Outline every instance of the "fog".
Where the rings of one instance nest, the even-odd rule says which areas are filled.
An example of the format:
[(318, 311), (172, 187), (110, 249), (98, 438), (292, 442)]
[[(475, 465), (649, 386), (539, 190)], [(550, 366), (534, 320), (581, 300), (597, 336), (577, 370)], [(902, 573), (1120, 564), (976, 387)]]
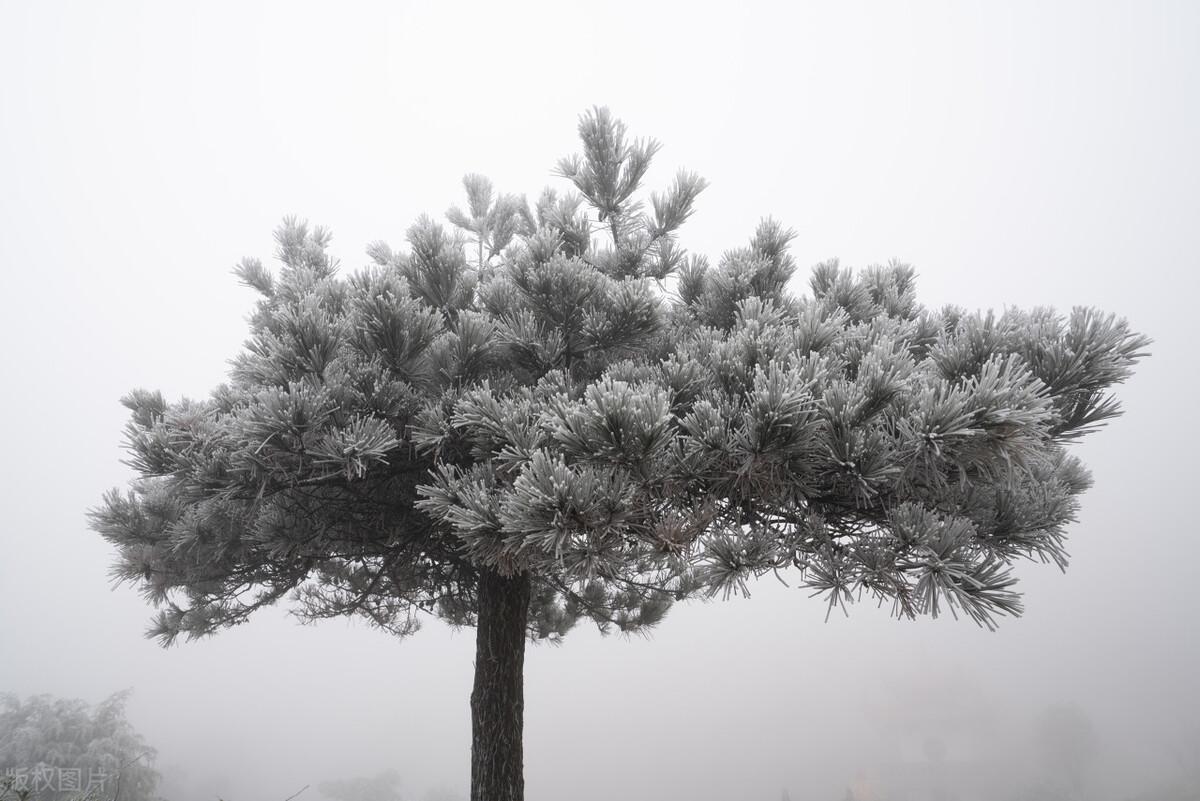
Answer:
[(113, 550), (86, 526), (86, 511), (133, 474), (121, 464), (122, 395), (136, 387), (160, 388), (167, 397), (202, 396), (223, 380), (255, 298), (229, 272), (242, 256), (270, 257), (274, 225), (290, 213), (330, 227), (345, 270), (366, 265), (365, 245), (379, 238), (398, 246), (415, 218), (459, 202), (463, 173), (486, 173), (501, 191), (537, 195), (559, 157), (575, 151), (577, 115), (605, 103), (637, 134), (665, 143), (646, 183), (663, 188), (683, 165), (711, 181), (680, 238), (685, 248), (714, 257), (745, 242), (767, 214), (798, 230), (792, 253), (804, 267), (834, 256), (855, 267), (898, 258), (916, 265), (922, 303), (983, 308), (1092, 305), (1120, 314), (1155, 340), (1151, 356), (1120, 391), (1126, 415), (1076, 448), (1096, 478), (1070, 535), (1071, 568), (1020, 565), (1027, 614), (990, 632), (954, 619), (897, 621), (865, 602), (833, 616), (804, 590), (763, 579), (747, 599), (678, 605), (649, 637), (605, 637), (581, 624), (561, 647), (531, 646), (526, 659), (526, 776), (529, 801), (625, 799), (844, 799), (848, 787), (901, 786), (905, 772), (938, 770), (951, 799), (1024, 788), (1066, 771), (1054, 748), (1054, 719), (1085, 720), (1095, 742), (1079, 771), (1090, 799), (1128, 799), (1178, 781), (1200, 755), (1196, 570), (1200, 549), (1190, 506), (1200, 449), (1193, 409), (1199, 388), (1193, 333), (1200, 233), (1200, 5), (1192, 3), (565, 4), (27, 3), (0, 1), (0, 255), (4, 445), (0, 531), (0, 691), (100, 700), (131, 686), (128, 717), (157, 752), (169, 801), (258, 801), (320, 798), (319, 782), (397, 772), (405, 799), (467, 797), (473, 635), (432, 621), (403, 642), (349, 621), (298, 626), (282, 605), (216, 637), (164, 650), (142, 636), (152, 611), (131, 587), (110, 585)]

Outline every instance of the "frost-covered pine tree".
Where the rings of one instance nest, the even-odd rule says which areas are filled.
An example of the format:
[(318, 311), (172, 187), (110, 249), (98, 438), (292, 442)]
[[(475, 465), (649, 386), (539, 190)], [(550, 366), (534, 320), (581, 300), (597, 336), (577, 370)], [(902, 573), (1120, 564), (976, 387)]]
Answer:
[(373, 266), (343, 278), (328, 253), (329, 232), (289, 219), (277, 232), (279, 271), (246, 259), (236, 273), (261, 296), (228, 381), (205, 399), (168, 403), (155, 391), (129, 394), (128, 447), (139, 478), (128, 493), (111, 492), (93, 515), (93, 526), (119, 549), (118, 576), (139, 585), (160, 612), (151, 632), (165, 643), (215, 632), (287, 597), (304, 619), (356, 614), (399, 636), (415, 631), (422, 612), (477, 630), (472, 766), (472, 801), (511, 801), (522, 798), (522, 669), (525, 639), (560, 639), (582, 618), (624, 632), (657, 624), (673, 602), (696, 592), (727, 594), (767, 571), (789, 570), (837, 608), (863, 595), (889, 601), (897, 616), (958, 612), (986, 626), (1021, 609), (1009, 565), (1020, 556), (1065, 562), (1062, 540), (1090, 478), (1065, 446), (1119, 413), (1109, 388), (1127, 378), (1148, 342), (1115, 317), (1088, 309), (993, 313), (925, 309), (916, 300), (913, 268), (897, 263), (854, 272), (829, 261), (814, 268), (807, 297), (790, 294), (792, 233), (770, 219), (714, 265), (681, 249), (676, 238), (706, 182), (686, 171), (647, 203), (638, 190), (659, 144), (631, 138), (605, 108), (580, 118), (583, 153), (557, 163), (571, 191), (546, 190), (535, 202), (496, 193), (484, 177), (467, 176), (468, 209), (451, 209), (449, 229), (424, 218), (407, 231), (407, 250), (371, 244)]

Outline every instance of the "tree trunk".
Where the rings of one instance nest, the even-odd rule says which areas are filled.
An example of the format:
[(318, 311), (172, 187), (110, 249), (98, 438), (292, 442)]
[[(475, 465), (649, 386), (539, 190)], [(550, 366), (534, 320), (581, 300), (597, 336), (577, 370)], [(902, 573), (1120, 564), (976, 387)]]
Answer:
[(473, 691), (471, 695), (472, 741), (471, 801), (523, 801), (523, 665), (528, 609), (530, 601), (530, 579), (526, 573), (507, 578), (486, 568), (480, 575), (478, 590), (477, 648)]

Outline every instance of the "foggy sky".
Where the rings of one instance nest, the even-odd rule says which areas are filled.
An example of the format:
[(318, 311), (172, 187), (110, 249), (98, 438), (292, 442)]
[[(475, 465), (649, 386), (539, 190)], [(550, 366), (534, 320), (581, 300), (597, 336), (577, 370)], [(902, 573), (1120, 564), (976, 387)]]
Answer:
[(0, 232), (4, 460), (0, 464), (0, 691), (97, 699), (133, 686), (129, 715), (160, 757), (206, 788), (223, 776), (227, 801), (280, 798), (322, 780), (398, 769), (412, 798), (437, 785), (466, 792), (473, 635), (432, 622), (405, 642), (342, 620), (301, 628), (279, 607), (215, 638), (166, 650), (141, 637), (152, 611), (131, 587), (110, 588), (111, 548), (86, 528), (85, 511), (132, 475), (121, 463), (122, 395), (138, 386), (199, 398), (220, 382), (243, 339), (254, 296), (229, 273), (241, 256), (271, 257), (273, 228), (288, 213), (331, 227), (344, 270), (365, 266), (364, 246), (380, 238), (398, 247), (415, 218), (461, 202), (461, 175), (481, 171), (503, 192), (538, 194), (558, 157), (577, 151), (576, 116), (594, 104), (608, 104), (635, 134), (665, 143), (645, 185), (663, 189), (682, 165), (711, 181), (680, 237), (685, 248), (714, 257), (745, 243), (766, 214), (795, 229), (800, 292), (811, 264), (835, 256), (857, 268), (895, 257), (916, 265), (921, 302), (980, 308), (1092, 305), (1118, 313), (1156, 341), (1130, 383), (1119, 389), (1127, 414), (1077, 448), (1096, 478), (1069, 540), (1071, 569), (1021, 565), (1027, 613), (992, 633), (949, 619), (897, 622), (865, 602), (824, 623), (824, 603), (766, 578), (750, 599), (678, 606), (648, 638), (601, 637), (581, 624), (561, 648), (533, 646), (527, 654), (526, 770), (529, 801), (687, 798), (696, 801), (807, 796), (805, 787), (844, 787), (853, 772), (907, 737), (897, 719), (936, 728), (966, 707), (1020, 734), (1048, 703), (1076, 703), (1093, 718), (1112, 769), (1133, 787), (1157, 769), (1200, 711), (1195, 492), (1197, 365), (1193, 340), (1200, 219), (1200, 6), (1194, 3), (790, 4), (342, 3), (37, 3), (0, 0)]

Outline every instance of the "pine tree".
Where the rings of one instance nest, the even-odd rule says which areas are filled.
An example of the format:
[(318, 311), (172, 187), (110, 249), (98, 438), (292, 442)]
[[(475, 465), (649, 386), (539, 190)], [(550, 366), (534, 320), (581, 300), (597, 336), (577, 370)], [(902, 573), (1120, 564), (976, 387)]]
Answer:
[(408, 229), (406, 252), (376, 242), (367, 249), (374, 265), (343, 278), (328, 251), (330, 232), (289, 218), (277, 232), (279, 271), (245, 259), (235, 273), (261, 296), (228, 381), (205, 399), (168, 403), (159, 393), (137, 390), (123, 400), (132, 413), (126, 440), (139, 478), (128, 493), (113, 491), (92, 514), (93, 527), (118, 547), (117, 576), (136, 584), (160, 610), (151, 632), (165, 643), (215, 632), (287, 597), (306, 620), (355, 614), (398, 636), (416, 631), (422, 612), (478, 630), (473, 719), (472, 800), (505, 801), (522, 798), (522, 669), (525, 639), (558, 640), (583, 618), (606, 630), (630, 631), (658, 624), (673, 602), (698, 592), (728, 595), (765, 572), (788, 570), (838, 608), (863, 595), (889, 602), (898, 616), (962, 614), (985, 626), (1022, 610), (1010, 566), (1019, 556), (1067, 563), (1062, 541), (1090, 477), (1066, 446), (1120, 412), (1108, 388), (1128, 377), (1148, 341), (1112, 315), (1081, 308), (1065, 316), (1048, 309), (986, 313), (926, 309), (916, 301), (914, 269), (899, 262), (855, 272), (830, 261), (814, 268), (808, 297), (791, 295), (793, 232), (770, 219), (714, 265), (683, 250), (677, 237), (706, 182), (684, 170), (663, 193), (638, 194), (659, 143), (632, 139), (606, 108), (581, 116), (582, 153), (557, 163), (571, 190), (547, 189), (533, 204), (467, 176), (468, 211), (450, 210), (451, 230), (426, 217)]

